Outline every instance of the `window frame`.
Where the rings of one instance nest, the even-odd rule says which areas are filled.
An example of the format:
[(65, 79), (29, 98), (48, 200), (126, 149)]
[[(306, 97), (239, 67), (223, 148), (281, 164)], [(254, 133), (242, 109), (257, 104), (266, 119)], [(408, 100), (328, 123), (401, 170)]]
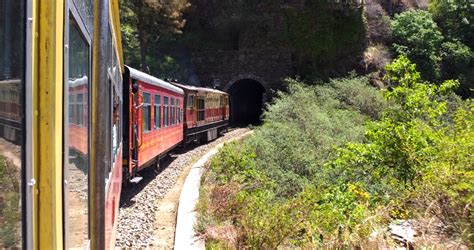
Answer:
[(164, 128), (169, 127), (169, 97), (167, 96), (163, 96), (163, 112)]
[[(87, 133), (88, 136), (87, 149), (89, 155), (91, 151), (91, 129), (92, 123), (91, 118), (92, 109), (91, 111), (92, 95), (92, 36), (90, 32), (86, 27), (83, 18), (79, 13), (78, 9), (73, 0), (67, 0), (65, 3), (64, 28), (64, 38), (63, 85), (64, 88), (63, 93), (63, 126), (62, 131), (63, 135), (63, 151), (64, 155), (62, 168), (63, 172), (63, 195), (63, 203), (63, 248), (69, 248), (69, 213), (69, 187), (68, 183), (69, 173), (68, 167), (69, 155), (69, 136), (66, 136), (65, 132), (65, 128), (69, 128), (69, 117), (67, 106), (69, 102), (69, 96), (70, 94), (68, 84), (69, 79), (70, 39), (70, 32), (71, 20), (73, 20), (80, 34), (88, 46), (89, 53), (88, 64), (88, 81), (87, 85), (89, 94), (85, 96), (83, 95), (83, 101), (87, 102), (87, 120), (86, 122), (83, 115), (81, 124), (77, 119), (74, 123), (78, 126), (83, 127), (87, 121)], [(91, 232), (90, 225), (91, 225), (89, 196), (88, 194), (87, 211), (87, 223), (88, 227), (87, 232), (87, 245), (85, 247), (90, 244), (91, 236)], [(79, 108), (78, 98), (76, 95), (75, 99), (76, 117), (79, 115), (77, 111)], [(87, 172), (87, 189), (89, 193), (91, 186), (89, 179), (90, 172)], [(90, 157), (88, 157), (88, 166), (90, 167), (91, 164)], [(81, 114), (85, 114), (84, 109)]]
[[(157, 94), (155, 94), (154, 97), (154, 128), (155, 130), (159, 130), (162, 127), (161, 122), (162, 121), (161, 116), (162, 110), (161, 112), (162, 107), (161, 102), (161, 95)], [(158, 109), (158, 113), (157, 115), (157, 111)], [(157, 101), (158, 99), (158, 103)]]
[[(151, 120), (152, 115), (151, 104), (151, 93), (147, 92), (144, 91), (142, 95), (142, 104), (143, 102), (142, 111), (142, 129), (144, 133), (148, 133), (152, 131)], [(147, 126), (143, 126), (145, 123), (145, 111), (148, 111), (146, 115), (148, 116), (148, 124), (145, 125)], [(145, 101), (145, 97), (147, 94), (149, 98), (149, 102), (147, 102)]]

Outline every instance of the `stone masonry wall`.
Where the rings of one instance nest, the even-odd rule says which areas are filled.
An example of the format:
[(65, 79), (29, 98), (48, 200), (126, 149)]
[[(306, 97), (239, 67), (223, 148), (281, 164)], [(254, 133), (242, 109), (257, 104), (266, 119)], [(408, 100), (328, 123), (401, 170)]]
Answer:
[(248, 49), (244, 50), (222, 51), (212, 51), (193, 53), (193, 63), (200, 81), (203, 86), (212, 87), (225, 90), (232, 84), (239, 80), (249, 78), (259, 82), (268, 90), (281, 89), (281, 85), (283, 78), (294, 74), (294, 67), (290, 51), (278, 49)]

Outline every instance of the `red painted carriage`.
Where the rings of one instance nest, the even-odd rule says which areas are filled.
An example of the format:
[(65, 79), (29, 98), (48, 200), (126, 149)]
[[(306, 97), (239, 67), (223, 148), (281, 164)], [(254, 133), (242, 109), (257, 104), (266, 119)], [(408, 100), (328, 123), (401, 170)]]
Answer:
[(124, 115), (128, 127), (124, 131), (124, 172), (126, 172), (124, 179), (131, 178), (141, 169), (159, 163), (160, 158), (177, 146), (183, 141), (183, 100), (184, 94), (183, 90), (169, 83), (129, 67), (126, 67), (124, 77), (124, 96), (126, 97)]
[(174, 85), (183, 89), (185, 94), (185, 99), (186, 101), (184, 105), (185, 112), (184, 117), (184, 133), (186, 140), (186, 144), (194, 140), (203, 141), (210, 141), (216, 139), (219, 133), (227, 129), (229, 118), (229, 98), (227, 93), (214, 89), (190, 86), (177, 83), (173, 83)]

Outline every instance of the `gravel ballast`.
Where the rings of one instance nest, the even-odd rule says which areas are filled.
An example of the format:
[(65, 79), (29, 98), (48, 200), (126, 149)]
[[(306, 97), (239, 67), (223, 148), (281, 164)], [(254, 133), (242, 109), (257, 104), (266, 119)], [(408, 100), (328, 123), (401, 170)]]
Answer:
[(116, 247), (151, 247), (156, 246), (157, 240), (155, 236), (155, 219), (155, 215), (158, 210), (158, 201), (163, 198), (166, 194), (176, 183), (183, 170), (187, 167), (191, 165), (210, 150), (220, 143), (225, 142), (241, 135), (249, 131), (249, 128), (238, 128), (227, 133), (223, 136), (207, 144), (201, 145), (186, 151), (180, 149), (174, 150), (170, 157), (163, 159), (161, 164), (162, 172), (156, 173), (151, 169), (144, 170), (142, 173), (143, 180), (137, 184), (131, 184), (123, 187), (118, 222)]

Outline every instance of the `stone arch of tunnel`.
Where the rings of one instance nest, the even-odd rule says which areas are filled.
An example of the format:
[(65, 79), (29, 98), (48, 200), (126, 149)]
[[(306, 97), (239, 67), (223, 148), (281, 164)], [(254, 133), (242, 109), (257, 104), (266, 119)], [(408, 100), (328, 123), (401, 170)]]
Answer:
[(249, 78), (245, 78), (236, 81), (228, 85), (226, 89), (230, 97), (230, 124), (236, 126), (240, 125), (257, 124), (261, 122), (261, 116), (263, 112), (263, 106), (265, 99), (265, 95), (266, 89), (263, 84), (256, 80)]

